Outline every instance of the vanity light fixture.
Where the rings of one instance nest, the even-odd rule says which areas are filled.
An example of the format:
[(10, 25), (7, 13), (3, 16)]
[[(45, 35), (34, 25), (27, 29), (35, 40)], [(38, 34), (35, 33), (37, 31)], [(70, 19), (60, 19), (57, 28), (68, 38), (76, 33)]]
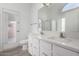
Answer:
[(44, 4), (42, 5), (47, 7), (53, 3), (42, 3)]

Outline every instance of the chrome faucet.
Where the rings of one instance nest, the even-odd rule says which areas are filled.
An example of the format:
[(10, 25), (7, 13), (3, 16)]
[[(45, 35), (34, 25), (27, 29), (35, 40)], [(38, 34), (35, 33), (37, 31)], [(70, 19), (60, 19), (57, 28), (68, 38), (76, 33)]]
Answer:
[(62, 33), (61, 31), (60, 36), (61, 38), (65, 38), (63, 31)]
[(42, 32), (39, 33), (42, 35), (44, 35), (44, 33)]

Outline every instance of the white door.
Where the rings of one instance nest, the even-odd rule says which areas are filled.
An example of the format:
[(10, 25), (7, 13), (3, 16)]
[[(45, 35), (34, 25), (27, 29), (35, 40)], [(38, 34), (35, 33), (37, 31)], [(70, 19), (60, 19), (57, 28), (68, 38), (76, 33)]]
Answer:
[(20, 15), (17, 15), (15, 16), (16, 20), (16, 42), (19, 42), (21, 39), (21, 32), (20, 27), (21, 29), (20, 20), (21, 20)]
[(0, 9), (2, 10), (1, 13), (1, 33), (2, 45), (2, 49), (7, 42), (8, 40), (8, 16), (4, 9)]

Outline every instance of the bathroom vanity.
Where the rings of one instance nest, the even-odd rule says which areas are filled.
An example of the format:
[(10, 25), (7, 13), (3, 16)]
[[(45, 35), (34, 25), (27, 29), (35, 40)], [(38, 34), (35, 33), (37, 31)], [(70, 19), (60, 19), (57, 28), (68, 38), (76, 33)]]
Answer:
[[(79, 56), (79, 43), (78, 45), (79, 40), (78, 39), (74, 40), (76, 39), (65, 38), (53, 37), (44, 38), (44, 36), (40, 36), (43, 38), (39, 38), (41, 37), (35, 35), (34, 37), (34, 33), (31, 37), (33, 39), (29, 39), (32, 40), (27, 42), (29, 42), (28, 45), (29, 45), (28, 48), (29, 53), (34, 56)], [(46, 36), (45, 35), (45, 37), (46, 37)]]

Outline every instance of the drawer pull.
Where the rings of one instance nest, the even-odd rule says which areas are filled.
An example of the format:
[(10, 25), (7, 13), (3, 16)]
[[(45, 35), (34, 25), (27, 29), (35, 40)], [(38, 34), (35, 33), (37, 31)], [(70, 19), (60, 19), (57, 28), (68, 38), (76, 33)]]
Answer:
[(48, 55), (43, 52), (43, 55), (48, 56)]

